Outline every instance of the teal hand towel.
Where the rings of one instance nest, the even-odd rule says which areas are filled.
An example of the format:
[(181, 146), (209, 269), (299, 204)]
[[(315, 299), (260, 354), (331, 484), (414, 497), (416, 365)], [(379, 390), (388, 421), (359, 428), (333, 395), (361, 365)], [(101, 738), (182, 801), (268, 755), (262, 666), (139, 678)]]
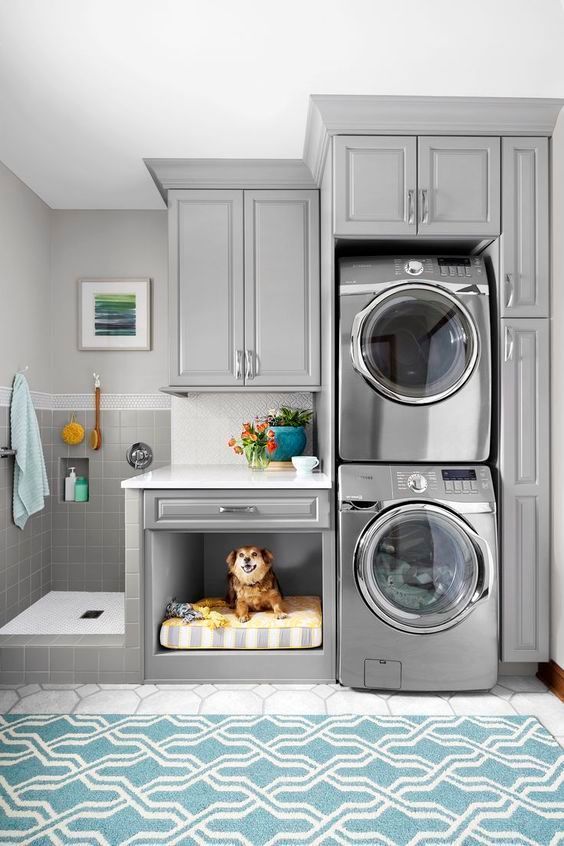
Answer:
[(16, 525), (22, 530), (31, 515), (43, 509), (45, 505), (44, 497), (49, 495), (49, 489), (42, 446), (37, 419), (26, 378), (21, 374), (17, 374), (13, 384), (10, 415), (11, 437), (11, 447), (16, 451), (14, 471), (13, 496), (13, 518)]

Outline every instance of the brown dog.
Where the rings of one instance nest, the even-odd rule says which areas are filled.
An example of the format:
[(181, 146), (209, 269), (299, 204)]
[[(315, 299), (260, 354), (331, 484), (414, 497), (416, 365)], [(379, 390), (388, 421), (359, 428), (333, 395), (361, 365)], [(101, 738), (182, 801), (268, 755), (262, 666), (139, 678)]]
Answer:
[(228, 585), (226, 601), (231, 608), (235, 608), (236, 615), (239, 621), (244, 623), (250, 619), (248, 611), (272, 610), (275, 614), (277, 619), (282, 619), (287, 616), (283, 599), (277, 579), (271, 567), (274, 556), (269, 550), (259, 548), (255, 546), (246, 546), (231, 551), (227, 557), (226, 561), (228, 565)]

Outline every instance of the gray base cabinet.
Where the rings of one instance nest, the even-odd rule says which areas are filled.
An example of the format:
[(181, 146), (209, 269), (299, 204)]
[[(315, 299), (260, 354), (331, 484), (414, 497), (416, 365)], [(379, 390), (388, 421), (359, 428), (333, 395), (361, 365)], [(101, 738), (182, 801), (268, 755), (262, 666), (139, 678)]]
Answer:
[(316, 190), (268, 190), (254, 191), (232, 190), (178, 190), (169, 192), (171, 385), (208, 389), (317, 388), (320, 382), (319, 196)]
[[(330, 492), (326, 490), (270, 491), (235, 490), (223, 491), (153, 490), (144, 493), (144, 560), (143, 585), (144, 607), (144, 681), (179, 682), (334, 682), (336, 677), (336, 614), (335, 541), (332, 523)], [(237, 650), (206, 649), (174, 650), (162, 647), (158, 641), (164, 606), (174, 596), (181, 601), (196, 601), (202, 597), (225, 596), (227, 569), (225, 560), (230, 550), (250, 543), (268, 548), (274, 553), (274, 568), (285, 596), (314, 595), (322, 599), (323, 637), (321, 646), (310, 649), (275, 649)]]
[(546, 319), (502, 319), (501, 402), (500, 461), (501, 491), (501, 622), (502, 660), (507, 661), (546, 661), (549, 657), (549, 405), (549, 324)]
[(503, 221), (501, 257), (502, 290), (500, 300), (500, 309), (502, 317), (549, 317), (549, 173), (548, 138), (504, 138), (502, 150), (502, 195)]

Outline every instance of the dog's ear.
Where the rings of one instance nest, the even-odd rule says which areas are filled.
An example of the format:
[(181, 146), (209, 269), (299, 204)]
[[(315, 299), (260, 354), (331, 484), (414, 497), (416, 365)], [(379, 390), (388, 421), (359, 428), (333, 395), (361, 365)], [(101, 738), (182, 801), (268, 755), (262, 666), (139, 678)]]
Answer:
[(237, 554), (237, 550), (233, 549), (228, 555), (226, 559), (226, 563), (227, 563), (229, 567), (233, 567), (236, 559)]
[(266, 563), (270, 565), (274, 559), (274, 555), (273, 554), (270, 550), (266, 549), (262, 549), (261, 552), (262, 557), (265, 562)]

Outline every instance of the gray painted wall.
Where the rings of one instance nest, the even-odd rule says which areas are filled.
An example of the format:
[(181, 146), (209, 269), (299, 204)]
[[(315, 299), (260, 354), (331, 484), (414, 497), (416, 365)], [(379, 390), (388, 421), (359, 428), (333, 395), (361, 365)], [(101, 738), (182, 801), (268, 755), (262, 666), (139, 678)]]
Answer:
[[(92, 389), (92, 371), (101, 372), (103, 391), (114, 393), (153, 393), (168, 382), (167, 212), (162, 211), (68, 211), (52, 210), (52, 253), (51, 268), (53, 335), (52, 339), (53, 361), (53, 389), (55, 393), (85, 393)], [(86, 352), (77, 350), (77, 279), (84, 277), (152, 277), (153, 307), (153, 335), (152, 350), (144, 352)]]
[(11, 386), (15, 370), (29, 364), (28, 378), (33, 391), (49, 391), (51, 384), (50, 327), (49, 313), (50, 297), (50, 208), (0, 162), (0, 386)]

